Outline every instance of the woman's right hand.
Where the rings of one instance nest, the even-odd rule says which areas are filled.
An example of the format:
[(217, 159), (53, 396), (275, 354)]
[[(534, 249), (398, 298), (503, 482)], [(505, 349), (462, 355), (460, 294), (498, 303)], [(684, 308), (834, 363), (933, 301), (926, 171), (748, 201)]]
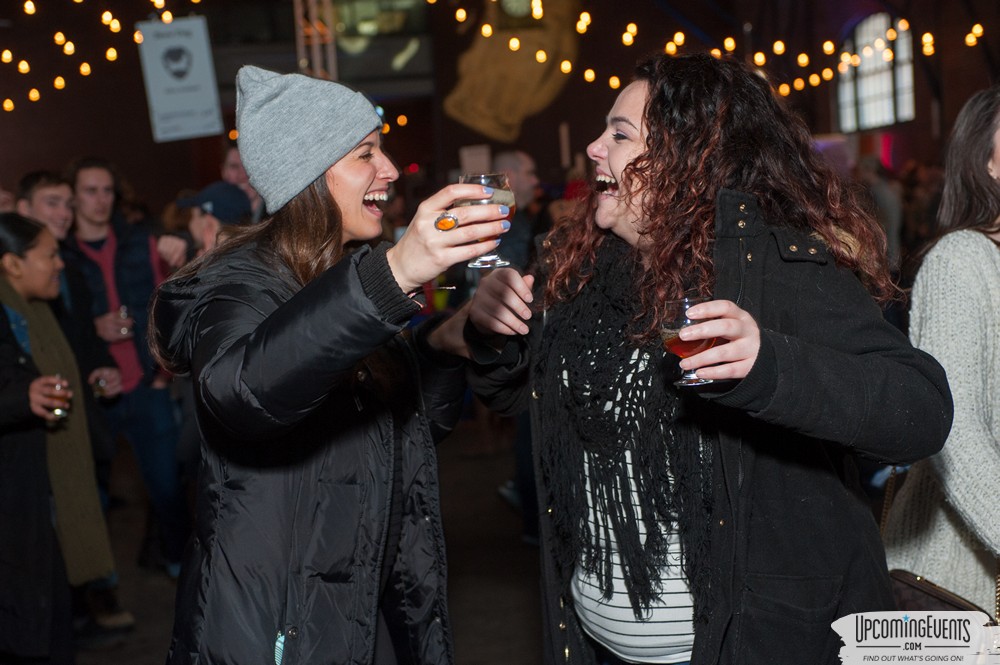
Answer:
[[(57, 376), (52, 375), (38, 377), (29, 384), (29, 405), (32, 413), (48, 421), (53, 421), (57, 419), (52, 410), (61, 406), (65, 406), (72, 397), (72, 391), (68, 389), (68, 385), (65, 379)], [(61, 386), (57, 391), (57, 385)]]
[[(388, 265), (403, 292), (410, 292), (436, 277), (453, 265), (465, 262), (494, 249), (498, 243), (495, 239), (509, 229), (509, 210), (504, 206), (492, 204), (452, 207), (459, 200), (488, 198), (489, 194), (483, 186), (474, 184), (453, 184), (445, 187), (421, 203), (402, 237), (387, 253)], [(451, 230), (441, 231), (434, 227), (436, 220), (445, 211), (459, 218), (458, 225)]]
[(119, 312), (109, 312), (100, 316), (94, 318), (95, 327), (99, 337), (106, 342), (113, 343), (133, 338), (133, 331), (134, 319), (129, 316), (122, 318)]
[(530, 305), (533, 300), (532, 288), (534, 284), (534, 275), (521, 275), (515, 270), (508, 268), (502, 268), (492, 272), (482, 279), (473, 297), (468, 317), (471, 323), (483, 334), (520, 335), (527, 334), (529, 330), (527, 322), (532, 316)]

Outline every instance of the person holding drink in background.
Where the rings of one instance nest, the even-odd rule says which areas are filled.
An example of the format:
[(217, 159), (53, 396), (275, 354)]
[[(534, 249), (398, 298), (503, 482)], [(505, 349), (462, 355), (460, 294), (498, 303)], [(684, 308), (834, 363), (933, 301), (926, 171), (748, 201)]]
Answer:
[[(654, 57), (638, 65), (634, 81), (621, 91), (588, 155), (597, 167), (593, 189), (578, 215), (560, 221), (544, 242), (538, 279), (503, 268), (485, 277), (472, 301), (466, 335), (472, 362), (468, 379), (482, 400), (506, 414), (531, 406), (540, 505), (545, 663), (831, 664), (838, 662), (839, 638), (830, 623), (849, 613), (894, 608), (877, 526), (857, 476), (857, 456), (908, 462), (939, 451), (949, 430), (953, 407), (943, 369), (884, 320), (874, 299), (894, 294), (885, 262), (885, 238), (874, 220), (813, 150), (808, 130), (782, 104), (763, 77), (740, 62), (703, 55)], [(663, 348), (673, 328), (685, 344), (704, 343), (705, 349), (680, 359)], [(681, 372), (691, 371), (704, 386), (675, 385)], [(694, 294), (709, 299), (683, 310), (679, 299)]]
[(446, 569), (434, 445), (458, 422), (465, 392), (462, 331), (466, 310), (405, 327), (421, 307), (411, 296), (451, 265), (468, 261), (496, 247), (496, 237), (509, 228), (506, 205), (454, 206), (461, 200), (490, 198), (491, 189), (478, 184), (451, 184), (423, 201), (398, 243), (368, 244), (381, 235), (382, 204), (399, 172), (382, 148), (380, 115), (363, 95), (338, 83), (244, 66), (236, 76), (238, 147), (252, 186), (263, 198), (267, 212), (261, 224), (233, 229), (224, 242), (180, 270), (158, 289), (151, 308), (154, 350), (167, 369), (192, 376), (202, 445), (194, 537), (179, 582), (169, 663), (419, 663), (437, 665), (454, 661), (446, 598)]
[(76, 391), (90, 389), (81, 379), (75, 356), (47, 302), (59, 296), (59, 276), (62, 266), (55, 237), (44, 226), (13, 212), (0, 214), (0, 440), (0, 589), (0, 663), (74, 663), (73, 621), (70, 585), (76, 586), (104, 578), (115, 569), (98, 493), (85, 409), (78, 407)]

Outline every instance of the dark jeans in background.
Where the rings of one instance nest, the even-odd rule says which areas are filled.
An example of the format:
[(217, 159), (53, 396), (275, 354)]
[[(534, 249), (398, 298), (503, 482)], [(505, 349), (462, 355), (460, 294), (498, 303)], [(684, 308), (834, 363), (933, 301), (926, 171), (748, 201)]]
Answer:
[(125, 393), (107, 405), (108, 424), (113, 436), (124, 435), (132, 448), (149, 497), (154, 517), (159, 526), (163, 557), (170, 563), (180, 562), (190, 530), (190, 517), (181, 481), (177, 455), (178, 428), (174, 415), (174, 406), (168, 389), (141, 385), (132, 391)]

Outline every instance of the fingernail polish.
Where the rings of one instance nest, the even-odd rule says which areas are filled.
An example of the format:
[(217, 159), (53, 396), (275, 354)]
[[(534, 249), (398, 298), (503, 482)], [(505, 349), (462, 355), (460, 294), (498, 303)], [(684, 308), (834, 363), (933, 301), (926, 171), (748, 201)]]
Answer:
[(511, 227), (511, 223), (506, 220), (502, 222), (502, 229), (507, 230)]
[(500, 214), (504, 216), (508, 215), (510, 210), (508, 206), (504, 205), (499, 205)]
[(501, 238), (497, 238), (496, 241), (496, 243), (497, 245), (501, 244), (502, 240)]
[(494, 190), (492, 187), (484, 186), (483, 189), (485, 195), (490, 196), (493, 194)]

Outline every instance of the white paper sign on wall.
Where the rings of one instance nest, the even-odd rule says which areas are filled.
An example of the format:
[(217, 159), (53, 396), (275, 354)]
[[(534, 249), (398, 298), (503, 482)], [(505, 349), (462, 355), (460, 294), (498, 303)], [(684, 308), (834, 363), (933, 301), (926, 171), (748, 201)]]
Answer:
[(170, 24), (157, 21), (139, 22), (137, 26), (143, 37), (139, 50), (154, 141), (158, 143), (221, 134), (223, 130), (218, 91), (206, 19), (200, 16), (174, 19)]

